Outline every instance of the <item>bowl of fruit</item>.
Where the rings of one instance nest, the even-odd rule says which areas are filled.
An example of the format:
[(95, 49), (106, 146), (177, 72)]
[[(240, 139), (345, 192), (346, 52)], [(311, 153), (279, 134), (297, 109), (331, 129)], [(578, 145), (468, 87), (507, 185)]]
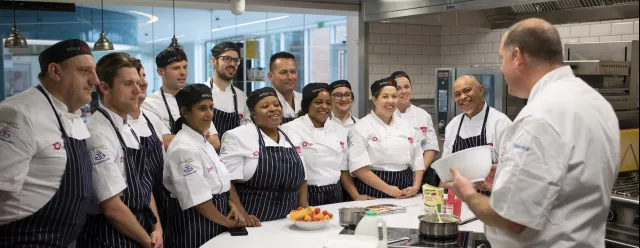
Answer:
[(327, 224), (334, 216), (326, 210), (322, 210), (316, 207), (312, 207), (302, 208), (300, 207), (296, 210), (291, 210), (290, 214), (287, 217), (287, 219), (291, 220), (294, 224), (297, 227), (304, 230), (316, 230), (323, 229)]

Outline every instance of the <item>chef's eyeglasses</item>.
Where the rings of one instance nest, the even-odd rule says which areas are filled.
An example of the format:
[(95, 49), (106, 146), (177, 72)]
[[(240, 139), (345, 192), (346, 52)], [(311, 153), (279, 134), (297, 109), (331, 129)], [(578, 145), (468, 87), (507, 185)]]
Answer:
[(353, 95), (352, 93), (347, 93), (343, 94), (341, 93), (337, 93), (332, 95), (334, 99), (339, 100), (343, 98), (344, 97), (346, 99), (350, 99), (354, 96)]
[(238, 65), (240, 65), (241, 61), (240, 58), (236, 58), (228, 56), (219, 56), (218, 58), (223, 60), (226, 63), (231, 63), (232, 61), (236, 63)]

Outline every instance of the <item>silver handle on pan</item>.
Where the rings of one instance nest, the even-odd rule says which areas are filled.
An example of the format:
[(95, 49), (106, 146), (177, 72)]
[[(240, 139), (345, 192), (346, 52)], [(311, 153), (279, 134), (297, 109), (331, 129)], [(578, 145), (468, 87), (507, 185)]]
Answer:
[(389, 244), (396, 243), (402, 241), (410, 240), (412, 238), (406, 237), (405, 237), (398, 239), (394, 240), (390, 240), (386, 243)]
[(605, 243), (609, 243), (619, 245), (624, 247), (635, 248), (640, 248), (639, 246), (637, 246), (633, 245), (620, 242), (608, 239), (605, 238)]

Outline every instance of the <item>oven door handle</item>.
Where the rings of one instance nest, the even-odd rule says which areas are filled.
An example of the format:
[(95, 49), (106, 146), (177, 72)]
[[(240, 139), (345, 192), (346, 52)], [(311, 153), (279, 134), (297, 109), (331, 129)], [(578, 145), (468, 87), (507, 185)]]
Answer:
[(636, 248), (640, 248), (639, 246), (623, 243), (621, 242), (608, 239), (605, 238), (605, 243), (609, 243), (619, 245), (623, 247)]

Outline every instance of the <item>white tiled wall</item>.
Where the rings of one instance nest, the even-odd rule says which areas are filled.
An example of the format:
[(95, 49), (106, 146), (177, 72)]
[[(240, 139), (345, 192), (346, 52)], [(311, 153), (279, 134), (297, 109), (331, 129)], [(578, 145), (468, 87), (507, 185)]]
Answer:
[[(379, 23), (372, 23), (369, 27), (369, 83), (381, 78), (389, 76), (393, 71), (402, 70), (411, 76), (415, 99), (432, 99), (434, 95), (434, 74), (435, 68), (444, 67), (467, 67), (475, 65), (494, 67), (500, 66), (500, 59), (497, 53), (499, 48), (499, 42), (505, 29), (494, 30), (479, 28), (455, 27), (442, 27), (418, 25)], [(639, 22), (637, 18), (633, 19), (558, 25), (557, 28), (564, 44), (580, 42), (615, 41), (639, 40)]]

